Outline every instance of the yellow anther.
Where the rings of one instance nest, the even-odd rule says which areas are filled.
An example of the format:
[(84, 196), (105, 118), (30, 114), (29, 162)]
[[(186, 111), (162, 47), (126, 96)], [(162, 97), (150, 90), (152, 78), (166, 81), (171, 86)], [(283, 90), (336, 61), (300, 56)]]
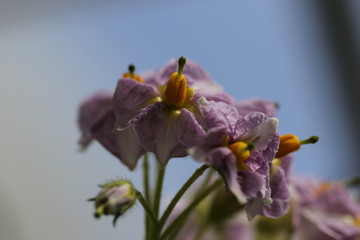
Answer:
[(296, 136), (292, 134), (285, 134), (287, 135), (280, 136), (280, 143), (278, 152), (277, 152), (275, 157), (278, 158), (280, 158), (287, 155), (288, 154), (296, 151), (299, 150), (301, 145), (309, 144), (313, 144), (317, 142), (319, 139), (319, 137), (317, 136), (311, 136), (310, 138), (303, 140), (300, 141), (297, 136)]
[(236, 142), (228, 146), (228, 147), (232, 152), (235, 155), (236, 159), (237, 168), (240, 170), (248, 170), (248, 168), (245, 162), (250, 156), (251, 153), (249, 149), (249, 145), (247, 143), (243, 142)]
[(128, 73), (125, 73), (121, 76), (124, 78), (130, 78), (135, 80), (141, 83), (145, 82), (144, 81), (139, 75), (133, 74), (131, 77), (131, 74), (127, 72)]
[(180, 57), (178, 63), (178, 72), (173, 73), (170, 77), (165, 91), (164, 98), (166, 102), (167, 103), (174, 106), (179, 107), (185, 102), (187, 95), (187, 88), (186, 79), (182, 72), (186, 62), (186, 60), (184, 57)]
[(145, 82), (144, 81), (140, 76), (134, 73), (135, 71), (135, 66), (131, 64), (131, 66), (130, 64), (128, 68), (129, 70), (130, 71), (125, 73), (121, 76), (124, 78), (130, 78), (135, 80), (141, 83)]
[(282, 165), (281, 160), (278, 158), (274, 158), (272, 161), (272, 165), (275, 166), (281, 167)]
[(165, 101), (171, 105), (180, 106), (185, 102), (187, 89), (185, 76), (182, 73), (179, 77), (178, 73), (173, 73), (170, 78), (167, 85), (165, 92)]
[(288, 154), (296, 151), (300, 149), (300, 146), (301, 144), (297, 136), (296, 136), (292, 134), (285, 134), (287, 135), (280, 136), (280, 143), (278, 152), (277, 152), (275, 157), (278, 158), (280, 158), (287, 155)]

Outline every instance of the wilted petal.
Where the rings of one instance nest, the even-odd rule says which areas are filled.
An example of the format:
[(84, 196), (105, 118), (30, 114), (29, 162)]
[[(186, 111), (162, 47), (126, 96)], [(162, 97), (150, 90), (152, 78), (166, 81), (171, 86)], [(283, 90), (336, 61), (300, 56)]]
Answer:
[(244, 100), (236, 102), (234, 104), (239, 113), (239, 114), (244, 116), (252, 112), (260, 112), (270, 117), (274, 117), (276, 115), (277, 111), (276, 105), (273, 101), (264, 99), (254, 98), (252, 99)]
[(92, 130), (92, 135), (109, 151), (131, 170), (133, 170), (135, 167), (139, 158), (144, 152), (142, 147), (134, 130), (133, 125), (121, 131), (114, 130), (115, 121), (115, 117), (112, 111), (110, 109), (103, 118)]
[[(259, 197), (263, 198), (264, 195), (265, 197), (266, 189), (266, 175), (258, 173), (259, 172), (249, 171), (239, 171), (239, 181), (242, 189), (248, 198), (254, 198)], [(259, 194), (260, 192), (262, 196), (258, 196)]]
[(200, 142), (201, 138), (204, 134), (204, 130), (198, 123), (193, 114), (189, 111), (185, 109), (174, 111), (165, 109), (164, 103), (155, 103), (144, 109), (134, 122), (136, 131), (143, 146), (147, 151), (154, 152), (160, 164), (165, 165), (171, 157), (183, 157), (187, 155), (187, 150)]
[(265, 205), (261, 213), (261, 215), (268, 217), (272, 217), (275, 218), (280, 217), (287, 213), (289, 206), (290, 196), (287, 184), (287, 182), (284, 170), (282, 168), (274, 166), (273, 169), (272, 174), (270, 178), (270, 183), (272, 203), (270, 204), (265, 204)]
[(219, 147), (210, 150), (207, 154), (204, 162), (220, 170), (229, 189), (231, 191), (241, 204), (246, 203), (246, 198), (242, 190), (242, 186), (240, 184), (238, 180), (238, 176), (236, 164), (236, 160), (230, 149), (226, 147)]
[(282, 168), (274, 166), (273, 168), (273, 172), (270, 178), (270, 182), (271, 196), (272, 201), (269, 203), (262, 201), (261, 198), (254, 198), (250, 200), (248, 205), (246, 209), (248, 217), (251, 221), (256, 215), (260, 215), (268, 217), (275, 218), (280, 217), (287, 213), (289, 206), (290, 197), (284, 171)]
[(132, 79), (120, 79), (117, 86), (113, 99), (113, 110), (115, 114), (117, 127), (121, 128), (125, 127), (128, 122), (137, 115), (140, 110), (146, 107), (153, 98), (159, 96), (159, 92), (154, 86), (147, 84), (138, 82)]
[(93, 137), (91, 131), (94, 125), (96, 125), (111, 108), (112, 92), (98, 92), (82, 102), (79, 108), (78, 123), (83, 136), (79, 139), (79, 143), (82, 147), (86, 147), (91, 141)]

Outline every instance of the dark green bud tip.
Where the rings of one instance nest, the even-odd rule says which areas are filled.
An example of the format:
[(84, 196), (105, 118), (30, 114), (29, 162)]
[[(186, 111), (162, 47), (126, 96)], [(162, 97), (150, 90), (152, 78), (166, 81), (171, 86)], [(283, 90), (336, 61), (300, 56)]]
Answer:
[(186, 58), (182, 56), (182, 57), (179, 58), (178, 63), (178, 75), (181, 75), (184, 67), (186, 63)]
[(130, 64), (128, 68), (130, 74), (133, 74), (135, 71), (135, 66), (132, 64)]
[(302, 145), (309, 144), (313, 144), (319, 141), (319, 137), (317, 136), (311, 136), (310, 138), (300, 141), (301, 146)]

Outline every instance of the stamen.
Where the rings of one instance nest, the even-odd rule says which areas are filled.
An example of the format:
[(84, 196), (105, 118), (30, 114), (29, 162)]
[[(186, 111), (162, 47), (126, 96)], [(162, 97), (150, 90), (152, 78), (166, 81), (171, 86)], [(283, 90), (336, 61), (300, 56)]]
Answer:
[(280, 143), (278, 152), (277, 152), (275, 157), (278, 158), (280, 158), (287, 155), (300, 149), (300, 145), (301, 145), (299, 140), (298, 137), (292, 134), (285, 134), (287, 135), (280, 136)]
[(300, 146), (303, 145), (308, 144), (312, 144), (316, 143), (319, 139), (319, 137), (315, 136), (313, 136), (307, 139), (300, 141), (297, 136), (296, 136), (292, 134), (285, 134), (287, 135), (280, 136), (280, 143), (278, 152), (277, 152), (275, 157), (278, 158), (284, 157), (285, 156), (300, 149)]
[(122, 76), (124, 78), (130, 78), (135, 80), (141, 83), (145, 82), (144, 81), (139, 75), (135, 74), (135, 66), (132, 64), (131, 63), (128, 67), (129, 72), (124, 73)]
[(178, 63), (178, 72), (176, 72), (171, 75), (166, 88), (165, 93), (165, 101), (169, 104), (174, 106), (179, 107), (184, 103), (186, 99), (187, 89), (186, 79), (182, 72), (186, 62), (186, 58), (182, 57), (180, 57)]
[(245, 162), (250, 156), (251, 152), (250, 151), (254, 148), (254, 144), (248, 144), (244, 142), (236, 142), (232, 144), (228, 146), (228, 147), (236, 157), (236, 162), (238, 170), (248, 170), (248, 168)]

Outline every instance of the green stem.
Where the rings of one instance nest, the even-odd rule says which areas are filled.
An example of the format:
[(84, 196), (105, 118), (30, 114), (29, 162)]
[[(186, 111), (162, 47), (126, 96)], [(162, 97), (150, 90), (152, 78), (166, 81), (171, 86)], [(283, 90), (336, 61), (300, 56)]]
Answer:
[(194, 172), (192, 176), (188, 179), (173, 198), (170, 203), (166, 209), (159, 222), (159, 229), (161, 232), (161, 230), (167, 219), (176, 205), (180, 199), (191, 185), (198, 179), (209, 166), (208, 166), (204, 164)]
[(209, 183), (212, 177), (215, 172), (215, 171), (212, 167), (211, 170), (210, 168), (206, 177), (202, 183), (199, 189), (203, 189), (208, 186)]
[(149, 183), (149, 168), (148, 157), (148, 153), (146, 153), (144, 154), (143, 169), (143, 176), (144, 192), (144, 196), (146, 200), (150, 203), (151, 203), (150, 194), (149, 188), (150, 190)]
[(147, 215), (152, 222), (154, 226), (158, 225), (158, 221), (156, 216), (154, 212), (149, 204), (145, 199), (142, 194), (142, 193), (137, 190), (135, 190), (136, 192), (136, 196), (139, 201), (143, 207)]
[(164, 176), (165, 174), (165, 167), (158, 166), (158, 172), (156, 188), (155, 192), (154, 201), (154, 212), (157, 218), (159, 216), (159, 212), (161, 196), (162, 189)]
[[(143, 180), (144, 190), (145, 200), (151, 205), (150, 193), (149, 190), (149, 170), (148, 157), (148, 153), (146, 153), (144, 154), (143, 167)], [(145, 232), (146, 240), (150, 240), (151, 226), (149, 216), (148, 217), (145, 210)]]
[(211, 185), (205, 190), (200, 194), (197, 197), (178, 217), (174, 220), (164, 232), (161, 236), (160, 239), (163, 240), (167, 239), (167, 238), (173, 231), (177, 229), (177, 225), (182, 222), (201, 201), (208, 196), (208, 195), (222, 184), (222, 180), (218, 180)]

